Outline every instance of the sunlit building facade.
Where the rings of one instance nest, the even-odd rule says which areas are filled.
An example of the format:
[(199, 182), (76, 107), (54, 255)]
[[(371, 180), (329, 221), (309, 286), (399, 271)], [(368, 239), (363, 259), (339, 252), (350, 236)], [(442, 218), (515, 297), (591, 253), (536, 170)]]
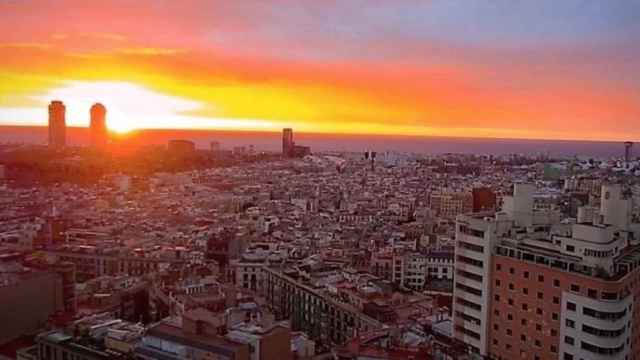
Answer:
[(495, 359), (561, 359), (565, 360), (596, 359), (638, 359), (640, 343), (640, 312), (633, 301), (640, 296), (640, 224), (631, 223), (631, 200), (623, 191), (621, 185), (606, 185), (602, 187), (599, 213), (589, 221), (582, 219), (572, 223), (560, 222), (553, 210), (533, 210), (533, 185), (517, 184), (513, 196), (506, 196), (502, 212), (458, 216), (456, 230), (456, 267), (454, 291), (454, 336), (471, 345), (476, 353)]

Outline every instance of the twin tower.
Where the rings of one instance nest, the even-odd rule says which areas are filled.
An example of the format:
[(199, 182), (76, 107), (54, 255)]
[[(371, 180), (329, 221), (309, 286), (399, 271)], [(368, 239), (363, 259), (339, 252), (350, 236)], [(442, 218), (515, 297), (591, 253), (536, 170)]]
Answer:
[[(66, 117), (65, 119), (66, 108), (63, 102), (58, 100), (50, 102), (48, 109), (49, 113), (48, 128), (48, 143), (50, 147), (61, 148), (66, 146)], [(91, 145), (95, 147), (103, 147), (107, 145), (108, 139), (108, 134), (106, 124), (106, 109), (101, 103), (95, 103), (90, 110), (90, 133)]]

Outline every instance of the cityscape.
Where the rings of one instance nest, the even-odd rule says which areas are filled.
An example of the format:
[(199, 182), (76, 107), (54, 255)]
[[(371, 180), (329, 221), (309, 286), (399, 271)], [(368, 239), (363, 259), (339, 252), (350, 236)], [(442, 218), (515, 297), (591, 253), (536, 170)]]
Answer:
[[(181, 360), (640, 360), (640, 169), (636, 69), (625, 51), (615, 52), (637, 28), (638, 3), (549, 2), (420, 2), (322, 3), (186, 1), (182, 4), (118, 1), (99, 3), (63, 0), (59, 3), (0, 1), (0, 19), (19, 30), (0, 35), (0, 254), (0, 360)], [(513, 42), (528, 55), (554, 58), (534, 64), (507, 49)], [(589, 55), (573, 68), (585, 47), (611, 50), (611, 56)], [(437, 61), (462, 54), (450, 69)], [(516, 121), (511, 116), (513, 103), (523, 105)], [(476, 75), (461, 74), (471, 60)], [(539, 80), (552, 95), (536, 93)], [(422, 40), (438, 55), (422, 53)], [(55, 33), (32, 22), (55, 25)], [(280, 36), (293, 46), (280, 49)], [(350, 15), (353, 24), (333, 15)], [(535, 76), (543, 68), (550, 80)], [(498, 60), (510, 53), (511, 65)]]

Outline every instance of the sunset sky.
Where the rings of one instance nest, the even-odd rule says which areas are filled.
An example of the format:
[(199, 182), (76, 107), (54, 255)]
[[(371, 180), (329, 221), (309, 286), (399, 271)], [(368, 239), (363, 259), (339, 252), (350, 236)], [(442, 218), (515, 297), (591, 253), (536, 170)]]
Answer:
[(109, 127), (117, 131), (145, 128), (204, 128), (276, 131), (287, 126), (303, 132), (606, 140), (640, 140), (640, 1), (516, 0), (341, 0), (121, 0), (99, 1), (75, 0), (0, 0), (0, 125), (46, 125), (48, 101), (58, 98), (67, 104), (67, 125), (87, 126), (90, 104), (101, 101), (107, 107)]

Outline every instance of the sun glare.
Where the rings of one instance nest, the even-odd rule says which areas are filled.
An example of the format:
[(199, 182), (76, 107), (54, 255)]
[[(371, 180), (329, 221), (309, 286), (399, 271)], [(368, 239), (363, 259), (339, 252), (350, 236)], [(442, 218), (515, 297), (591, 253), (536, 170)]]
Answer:
[(0, 108), (0, 122), (4, 120), (23, 125), (41, 125), (47, 122), (46, 104), (53, 100), (63, 101), (66, 107), (66, 125), (77, 127), (88, 127), (90, 122), (90, 109), (92, 105), (99, 102), (107, 108), (106, 118), (108, 130), (114, 133), (121, 134), (140, 129), (215, 129), (238, 130), (275, 130), (282, 128), (285, 124), (258, 119), (234, 118), (224, 116), (208, 117), (196, 115), (197, 110), (201, 109), (203, 105), (199, 102), (182, 97), (164, 94), (134, 83), (99, 81), (95, 82), (79, 81), (68, 81), (59, 86), (39, 95), (30, 97), (33, 101), (44, 104), (36, 107), (22, 107)]
[(125, 133), (137, 129), (158, 127), (158, 124), (163, 124), (179, 126), (181, 117), (191, 111), (197, 110), (201, 105), (197, 102), (156, 92), (140, 85), (124, 82), (90, 82), (72, 81), (66, 83), (64, 87), (57, 88), (38, 98), (43, 101), (61, 100), (65, 103), (67, 110), (67, 125), (86, 126), (89, 122), (89, 108), (96, 102), (102, 103), (107, 109), (107, 126), (109, 130), (118, 133)]

